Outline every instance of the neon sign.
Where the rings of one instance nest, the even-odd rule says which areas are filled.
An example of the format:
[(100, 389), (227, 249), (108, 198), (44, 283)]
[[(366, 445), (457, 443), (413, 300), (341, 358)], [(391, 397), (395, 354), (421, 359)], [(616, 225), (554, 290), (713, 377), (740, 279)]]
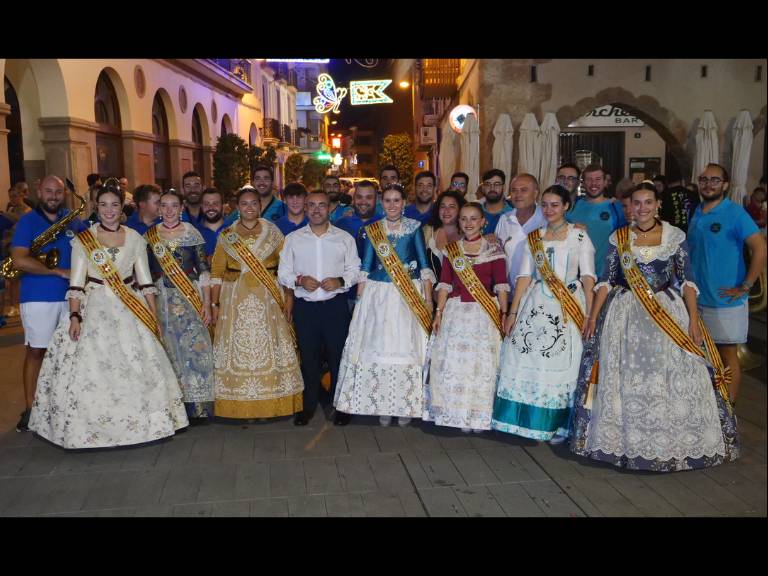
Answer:
[(384, 93), (384, 89), (391, 84), (392, 80), (377, 80), (355, 81), (350, 82), (350, 104), (355, 105), (363, 105), (385, 103), (393, 103), (392, 99)]
[(339, 114), (339, 105), (348, 92), (347, 88), (341, 87), (337, 88), (331, 76), (326, 73), (321, 73), (318, 78), (318, 83), (316, 87), (318, 96), (313, 99), (313, 103), (317, 112), (323, 114), (330, 112), (332, 109), (335, 114)]

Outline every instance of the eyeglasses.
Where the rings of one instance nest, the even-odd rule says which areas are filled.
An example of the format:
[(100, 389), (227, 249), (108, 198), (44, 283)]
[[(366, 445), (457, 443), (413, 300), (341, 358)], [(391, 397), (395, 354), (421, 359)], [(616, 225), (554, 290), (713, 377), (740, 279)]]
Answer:
[(416, 189), (419, 190), (434, 189), (434, 185), (432, 184), (420, 184), (416, 186)]
[(562, 176), (557, 176), (556, 181), (557, 182), (562, 182), (566, 181), (573, 182), (578, 182), (579, 178), (576, 176), (568, 176), (560, 175)]
[(453, 181), (451, 184), (452, 187), (455, 188), (465, 189), (468, 185), (463, 181)]
[(501, 182), (485, 181), (484, 183), (483, 181), (483, 186), (489, 188), (503, 188), (505, 183)]
[(698, 178), (698, 181), (700, 185), (706, 186), (707, 184), (718, 185), (722, 183), (723, 179), (719, 177), (714, 177), (708, 178), (703, 176)]

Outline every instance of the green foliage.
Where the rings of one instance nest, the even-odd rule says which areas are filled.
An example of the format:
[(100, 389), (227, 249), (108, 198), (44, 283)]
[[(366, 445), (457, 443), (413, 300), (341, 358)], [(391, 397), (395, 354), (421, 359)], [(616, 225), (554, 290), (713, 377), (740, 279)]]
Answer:
[(303, 175), (302, 180), (307, 189), (311, 190), (320, 186), (322, 179), (331, 163), (321, 161), (311, 157), (303, 166)]
[(413, 167), (415, 160), (411, 136), (405, 133), (387, 135), (384, 139), (382, 152), (379, 155), (379, 169), (385, 165), (392, 164), (397, 167), (400, 174), (401, 184), (410, 190), (413, 176)]
[(286, 183), (297, 182), (302, 179), (303, 174), (304, 160), (302, 154), (294, 153), (287, 158), (284, 166)]
[(258, 165), (265, 165), (273, 168), (277, 158), (277, 153), (275, 147), (271, 146), (261, 147), (253, 145), (249, 147), (248, 153), (248, 157), (250, 172), (252, 173), (253, 169)]
[(213, 156), (213, 176), (214, 186), (227, 196), (234, 192), (249, 181), (250, 176), (248, 144), (235, 133), (223, 135), (218, 141)]

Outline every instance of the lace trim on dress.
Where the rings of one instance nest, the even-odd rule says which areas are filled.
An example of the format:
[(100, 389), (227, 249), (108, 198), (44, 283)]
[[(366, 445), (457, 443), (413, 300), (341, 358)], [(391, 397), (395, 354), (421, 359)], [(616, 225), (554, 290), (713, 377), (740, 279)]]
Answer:
[(361, 270), (358, 274), (357, 281), (358, 283), (365, 282), (367, 281), (369, 274), (369, 272)]
[(396, 230), (389, 230), (386, 219), (382, 220), (384, 224), (384, 230), (386, 235), (398, 238), (406, 236), (411, 234), (421, 226), (421, 223), (417, 220), (405, 217), (401, 217), (399, 228)]
[[(685, 233), (680, 229), (672, 225), (665, 221), (661, 222), (662, 228), (661, 243), (657, 246), (651, 246), (635, 247), (635, 242), (637, 239), (637, 234), (630, 228), (630, 240), (632, 252), (636, 259), (640, 263), (647, 264), (655, 260), (664, 261), (672, 257), (676, 252), (679, 246), (686, 238)], [(614, 231), (609, 237), (610, 244), (618, 247), (616, 232)], [(641, 253), (640, 247), (647, 255), (647, 257)]]
[(603, 287), (607, 287), (609, 291), (611, 291), (610, 290), (612, 286), (611, 286), (610, 282), (604, 281), (596, 284), (593, 289), (593, 292), (596, 293)]
[(505, 283), (501, 283), (503, 284), (497, 284), (495, 285), (493, 290), (495, 294), (499, 294), (501, 292), (511, 292), (511, 288), (509, 284)]
[(435, 288), (436, 291), (445, 290), (447, 294), (448, 294), (452, 293), (454, 287), (450, 284), (442, 282), (439, 282)]
[(687, 280), (680, 285), (680, 294), (683, 295), (685, 286), (689, 286), (695, 290), (697, 298), (700, 294), (700, 291), (695, 283), (691, 281)]
[(155, 295), (159, 294), (158, 288), (157, 290), (156, 286), (150, 285), (145, 287), (140, 287), (141, 289), (141, 294), (146, 296), (147, 295)]
[(199, 279), (199, 285), (202, 287), (210, 286), (211, 285), (211, 281), (210, 272), (208, 271), (204, 271), (200, 274)]
[(210, 281), (210, 286), (219, 286), (223, 284), (223, 279), (221, 278), (211, 278)]
[(65, 297), (66, 300), (73, 299), (81, 300), (81, 301), (85, 299), (85, 292), (83, 288), (76, 287), (72, 287), (66, 292)]
[(422, 269), (420, 272), (420, 278), (422, 281), (427, 280), (434, 284), (437, 282), (434, 272), (430, 269)]

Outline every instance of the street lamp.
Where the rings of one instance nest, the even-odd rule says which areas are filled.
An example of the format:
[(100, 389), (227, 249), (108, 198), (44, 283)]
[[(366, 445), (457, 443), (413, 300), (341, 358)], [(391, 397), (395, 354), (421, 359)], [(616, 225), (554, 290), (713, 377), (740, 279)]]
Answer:
[(399, 83), (400, 88), (405, 89), (407, 89), (409, 86), (410, 88), (410, 83), (406, 80), (404, 80)]

